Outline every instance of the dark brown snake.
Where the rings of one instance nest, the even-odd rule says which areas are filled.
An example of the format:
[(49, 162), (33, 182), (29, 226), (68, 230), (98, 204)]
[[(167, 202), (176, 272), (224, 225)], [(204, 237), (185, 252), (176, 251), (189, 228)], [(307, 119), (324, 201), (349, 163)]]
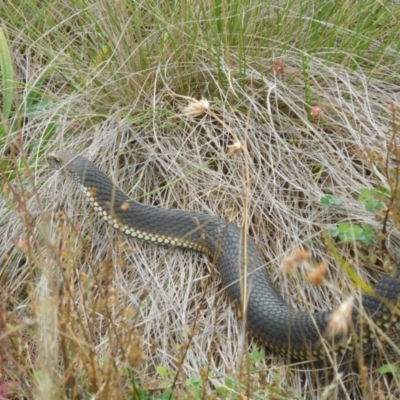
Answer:
[[(256, 247), (254, 240), (250, 238), (244, 243), (242, 232), (237, 226), (214, 216), (177, 210), (160, 209), (130, 200), (128, 196), (114, 185), (110, 179), (91, 162), (82, 156), (66, 151), (59, 151), (48, 156), (49, 163), (54, 167), (60, 169), (75, 182), (88, 198), (98, 214), (115, 228), (132, 237), (156, 244), (186, 248), (205, 253), (214, 261), (221, 276), (223, 286), (239, 310), (242, 304), (242, 284), (245, 271), (247, 275), (246, 322), (249, 329), (266, 346), (284, 355), (299, 359), (321, 358), (326, 351), (325, 343), (332, 344), (332, 336), (335, 341), (333, 345), (334, 350), (343, 349), (336, 336), (330, 332), (332, 310), (314, 313), (298, 311), (288, 305), (274, 287), (264, 266), (264, 262)], [(373, 288), (373, 294), (363, 294), (360, 302), (355, 302), (352, 313), (353, 332), (361, 332), (359, 339), (365, 342), (371, 341), (379, 331), (386, 331), (397, 320), (400, 285), (397, 272), (395, 276), (385, 275)], [(371, 321), (361, 324), (359, 318), (362, 308)]]

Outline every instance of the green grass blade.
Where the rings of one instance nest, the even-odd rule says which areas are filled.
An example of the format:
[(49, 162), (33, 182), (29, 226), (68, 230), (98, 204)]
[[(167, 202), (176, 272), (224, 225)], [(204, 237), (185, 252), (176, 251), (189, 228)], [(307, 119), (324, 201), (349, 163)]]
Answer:
[(0, 28), (0, 67), (2, 79), (3, 95), (3, 119), (6, 120), (10, 117), (13, 100), (13, 68), (10, 50), (4, 33), (3, 29)]

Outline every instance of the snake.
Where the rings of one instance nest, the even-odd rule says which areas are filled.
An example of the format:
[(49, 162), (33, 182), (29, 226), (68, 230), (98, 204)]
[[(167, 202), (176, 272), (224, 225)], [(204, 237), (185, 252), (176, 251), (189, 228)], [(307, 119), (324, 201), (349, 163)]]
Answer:
[[(114, 184), (96, 165), (83, 156), (70, 151), (60, 150), (47, 155), (47, 160), (53, 168), (61, 170), (84, 194), (88, 198), (96, 213), (113, 227), (128, 236), (154, 244), (189, 249), (206, 254), (219, 272), (222, 285), (235, 309), (242, 310), (241, 318), (245, 318), (246, 325), (255, 339), (272, 351), (294, 359), (310, 360), (323, 358), (327, 351), (327, 343), (330, 350), (345, 352), (352, 346), (348, 344), (353, 333), (342, 334), (336, 332), (332, 324), (334, 310), (311, 312), (297, 310), (286, 302), (273, 284), (262, 257), (253, 238), (243, 234), (242, 230), (236, 225), (216, 216), (176, 209), (164, 209), (134, 201)], [(368, 291), (355, 300), (350, 314), (351, 332), (362, 332), (357, 335), (361, 344), (370, 342), (397, 322), (400, 294), (399, 267), (393, 276), (387, 273)]]

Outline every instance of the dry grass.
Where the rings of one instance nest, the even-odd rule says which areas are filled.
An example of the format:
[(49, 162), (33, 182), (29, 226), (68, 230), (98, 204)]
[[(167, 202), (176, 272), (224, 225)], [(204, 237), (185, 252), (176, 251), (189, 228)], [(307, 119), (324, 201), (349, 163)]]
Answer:
[[(41, 89), (47, 96), (46, 106), (22, 121), (23, 109), (18, 111), (0, 153), (3, 162), (1, 172), (0, 222), (1, 282), (1, 387), (30, 398), (129, 398), (134, 393), (139, 398), (158, 398), (170, 388), (176, 398), (204, 398), (226, 388), (226, 398), (386, 398), (400, 398), (400, 387), (395, 374), (380, 374), (379, 367), (388, 364), (398, 367), (398, 339), (378, 343), (372, 355), (360, 349), (355, 358), (357, 366), (342, 365), (338, 359), (315, 364), (294, 362), (268, 352), (259, 358), (260, 346), (247, 336), (224, 295), (216, 273), (204, 255), (173, 249), (157, 248), (123, 237), (96, 218), (73, 187), (47, 165), (43, 154), (62, 147), (86, 154), (133, 198), (147, 204), (207, 213), (235, 222), (256, 239), (274, 283), (289, 303), (298, 308), (312, 311), (338, 307), (349, 295), (360, 296), (360, 291), (345, 271), (343, 260), (369, 285), (379, 280), (398, 253), (400, 235), (397, 227), (400, 214), (394, 213), (382, 235), (383, 216), (366, 211), (358, 196), (363, 188), (391, 187), (398, 164), (397, 122), (390, 107), (399, 89), (390, 69), (380, 66), (371, 79), (371, 68), (350, 69), (345, 63), (326, 62), (324, 52), (307, 57), (295, 48), (278, 57), (261, 54), (248, 62), (244, 72), (233, 48), (217, 67), (207, 62), (216, 55), (205, 48), (180, 65), (180, 87), (175, 64), (180, 47), (170, 52), (171, 61), (152, 61), (138, 78), (126, 64), (115, 76), (98, 69), (99, 83), (95, 81), (93, 65), (83, 70), (62, 54), (54, 65), (62, 61), (70, 84), (75, 76), (88, 85), (74, 91), (67, 87), (59, 69), (47, 78)], [(328, 266), (325, 286), (311, 285), (300, 271), (284, 274), (283, 260), (296, 249), (307, 246), (317, 260)], [(372, 226), (377, 232), (377, 246), (329, 241), (329, 230), (344, 221)], [(18, 56), (19, 44), (16, 38), (13, 47), (18, 78), (31, 88), (49, 65), (36, 60)], [(209, 101), (204, 113), (184, 115), (192, 93)], [(326, 209), (319, 203), (327, 193), (341, 200), (341, 206)], [(20, 105), (26, 94), (22, 87), (17, 89)], [(125, 90), (138, 97), (124, 97)], [(125, 36), (115, 31), (117, 40)], [(119, 80), (123, 74), (127, 88)]]

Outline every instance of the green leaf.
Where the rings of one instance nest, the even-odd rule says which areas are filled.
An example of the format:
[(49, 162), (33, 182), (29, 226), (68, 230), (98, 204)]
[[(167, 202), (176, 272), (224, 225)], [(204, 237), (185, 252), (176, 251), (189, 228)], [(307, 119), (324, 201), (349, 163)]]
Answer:
[(376, 211), (383, 210), (387, 209), (385, 203), (378, 199), (383, 197), (387, 197), (387, 193), (381, 189), (362, 189), (358, 198), (358, 201), (365, 204), (366, 210), (371, 212)]
[(361, 236), (356, 240), (358, 240), (364, 243), (373, 245), (374, 244), (376, 243), (376, 234), (374, 230), (370, 225), (364, 224), (361, 226), (362, 232)]
[(227, 378), (226, 377), (225, 382), (226, 387), (233, 390), (235, 387), (235, 382), (231, 379)]
[(253, 348), (250, 354), (250, 359), (252, 363), (255, 363), (259, 361), (264, 359), (265, 357), (264, 351), (260, 350), (256, 348)]
[(376, 236), (375, 232), (372, 227), (366, 224), (360, 225), (362, 226), (346, 223), (348, 222), (342, 222), (335, 228), (330, 230), (330, 235), (334, 238), (339, 238), (342, 243), (350, 243), (354, 241), (358, 241), (363, 243), (372, 245), (376, 243)]
[(187, 378), (186, 381), (186, 385), (190, 386), (201, 387), (202, 385), (202, 381), (200, 377), (198, 377), (192, 376), (194, 377)]
[(327, 195), (321, 199), (320, 203), (323, 207), (328, 208), (332, 206), (338, 206), (342, 205), (342, 200), (338, 198), (331, 195)]
[(341, 241), (345, 243), (354, 242), (352, 241), (357, 240), (357, 238), (361, 236), (362, 232), (362, 230), (359, 226), (347, 223), (348, 222), (342, 222), (344, 223), (340, 223), (337, 229), (338, 231), (338, 235)]
[(398, 369), (395, 365), (391, 364), (383, 364), (379, 369), (379, 373), (382, 374), (386, 374), (390, 373), (396, 375), (398, 374)]
[(157, 366), (156, 369), (157, 373), (161, 376), (164, 377), (164, 378), (169, 376), (170, 374), (170, 370), (163, 366)]
[(223, 396), (227, 395), (228, 391), (228, 389), (226, 387), (222, 386), (217, 386), (215, 389), (216, 393), (221, 396)]

